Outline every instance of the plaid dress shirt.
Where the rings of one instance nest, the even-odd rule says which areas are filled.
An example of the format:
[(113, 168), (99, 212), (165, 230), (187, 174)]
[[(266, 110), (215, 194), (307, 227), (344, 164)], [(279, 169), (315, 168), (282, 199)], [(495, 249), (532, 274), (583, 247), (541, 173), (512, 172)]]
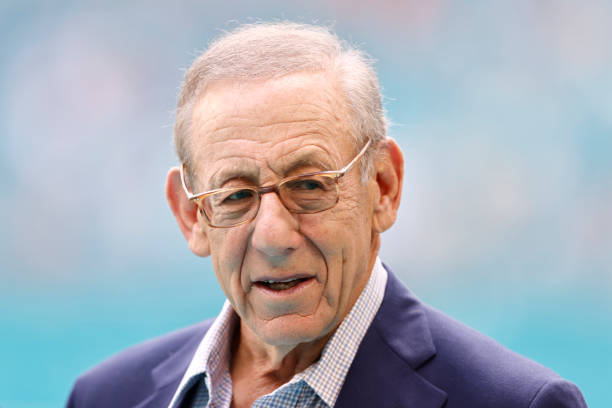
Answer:
[[(347, 373), (363, 337), (375, 316), (382, 302), (387, 279), (387, 273), (378, 257), (377, 258), (368, 282), (351, 310), (324, 347), (320, 359), (303, 371), (297, 374), (288, 382), (270, 393), (260, 397), (254, 402), (253, 407), (292, 408), (333, 408)], [(193, 399), (189, 402), (185, 401), (180, 408), (229, 408), (232, 400), (232, 382), (229, 371), (230, 347), (233, 332), (238, 322), (238, 317), (227, 299), (221, 312), (202, 340), (168, 408), (178, 408), (177, 401), (192, 388), (196, 386)]]

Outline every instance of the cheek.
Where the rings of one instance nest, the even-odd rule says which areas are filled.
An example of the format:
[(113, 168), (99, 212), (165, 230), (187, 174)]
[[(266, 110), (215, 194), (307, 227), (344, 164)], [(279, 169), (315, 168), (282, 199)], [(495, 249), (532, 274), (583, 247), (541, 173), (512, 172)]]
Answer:
[(303, 235), (309, 239), (311, 244), (324, 260), (326, 271), (324, 281), (324, 298), (327, 305), (335, 309), (345, 295), (343, 293), (349, 277), (345, 274), (346, 260), (355, 254), (354, 242), (356, 238), (354, 229), (351, 225), (356, 221), (346, 216), (346, 212), (334, 208), (322, 217), (310, 217), (300, 222)]
[[(356, 290), (362, 285), (371, 254), (371, 219), (366, 196), (362, 194), (356, 198), (347, 198), (330, 212), (330, 217), (319, 222), (317, 229), (321, 238), (315, 242), (325, 255), (329, 273), (326, 285), (326, 297), (330, 305), (342, 308), (348, 304), (354, 296)], [(361, 198), (365, 202), (360, 202)]]
[(211, 255), (223, 269), (232, 269), (237, 264), (239, 265), (245, 250), (247, 241), (247, 235), (243, 228), (239, 227), (235, 227), (230, 229), (209, 229), (208, 234), (210, 241)]
[(243, 262), (247, 239), (242, 237), (241, 230), (213, 230), (210, 234), (211, 255), (213, 266), (217, 279), (226, 295), (230, 300), (239, 298), (242, 291), (240, 283), (240, 274), (241, 266)]

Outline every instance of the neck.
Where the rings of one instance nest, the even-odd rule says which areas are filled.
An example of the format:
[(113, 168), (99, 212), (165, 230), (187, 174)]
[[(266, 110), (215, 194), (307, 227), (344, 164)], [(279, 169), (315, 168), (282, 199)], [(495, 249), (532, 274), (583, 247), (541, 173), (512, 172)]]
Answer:
[(232, 373), (236, 370), (247, 367), (257, 367), (257, 376), (266, 377), (280, 384), (287, 382), (296, 374), (304, 370), (318, 360), (325, 345), (333, 333), (333, 331), (324, 337), (311, 342), (287, 346), (272, 345), (262, 342), (241, 320), (239, 329), (235, 337), (232, 353), (232, 362), (231, 367)]

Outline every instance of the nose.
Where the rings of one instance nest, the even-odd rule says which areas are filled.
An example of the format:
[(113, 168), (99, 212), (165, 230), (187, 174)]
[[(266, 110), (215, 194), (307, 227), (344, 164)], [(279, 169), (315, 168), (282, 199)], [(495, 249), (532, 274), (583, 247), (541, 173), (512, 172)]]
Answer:
[(300, 246), (303, 238), (299, 230), (299, 223), (296, 216), (288, 211), (276, 193), (268, 193), (261, 196), (260, 208), (256, 217), (253, 222), (253, 232), (251, 238), (251, 242), (253, 247), (267, 256), (271, 258), (282, 258), (288, 255)]

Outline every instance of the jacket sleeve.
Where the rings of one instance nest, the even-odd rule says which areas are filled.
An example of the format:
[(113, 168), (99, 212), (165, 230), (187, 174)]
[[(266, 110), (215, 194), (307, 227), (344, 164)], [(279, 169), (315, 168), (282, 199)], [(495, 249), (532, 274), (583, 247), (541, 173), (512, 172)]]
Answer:
[(70, 394), (68, 398), (68, 400), (66, 404), (66, 408), (77, 408), (78, 406), (76, 402), (77, 398), (76, 393), (76, 384), (72, 389)]
[(528, 408), (587, 408), (587, 405), (580, 391), (577, 386), (563, 379), (555, 379), (544, 384), (535, 395)]
[(66, 408), (78, 408), (87, 406), (83, 402), (83, 392), (80, 377), (74, 384), (66, 403)]

